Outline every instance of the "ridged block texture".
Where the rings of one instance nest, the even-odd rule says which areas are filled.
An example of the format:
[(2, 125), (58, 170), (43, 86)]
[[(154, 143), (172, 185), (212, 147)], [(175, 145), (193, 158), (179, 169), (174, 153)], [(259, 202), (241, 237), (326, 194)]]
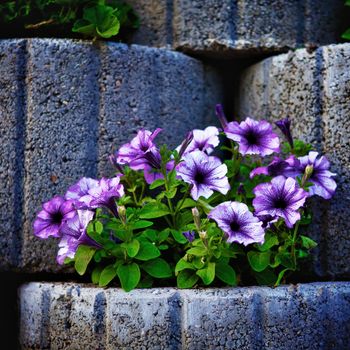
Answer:
[(255, 54), (281, 52), (293, 48), (309, 46), (330, 44), (339, 41), (347, 13), (343, 0), (307, 0), (303, 1), (289, 0), (146, 0), (130, 0), (129, 2), (140, 15), (141, 24), (140, 29), (133, 35), (133, 41), (140, 44), (162, 47), (167, 47), (193, 54), (198, 54), (217, 57), (237, 57)]
[(44, 271), (58, 271), (55, 259), (58, 242), (53, 240), (43, 241), (33, 236), (32, 223), (42, 204), (56, 194), (63, 195), (68, 187), (83, 176), (106, 176), (114, 174), (108, 163), (108, 156), (122, 144), (133, 138), (139, 128), (153, 130), (159, 126), (164, 129), (157, 139), (160, 144), (165, 142), (171, 146), (179, 144), (190, 129), (203, 127), (215, 120), (214, 105), (222, 100), (220, 80), (214, 70), (195, 59), (172, 51), (112, 43), (95, 45), (84, 41), (45, 39), (0, 40), (0, 131), (1, 135), (0, 160), (1, 195), (0, 200), (0, 270), (14, 269), (33, 272)]
[(298, 349), (348, 349), (350, 345), (350, 282), (338, 282), (336, 283), (318, 283), (283, 286), (274, 289), (265, 287), (233, 288), (192, 290), (160, 289), (135, 290), (129, 293), (113, 288), (103, 289), (73, 284), (30, 283), (22, 286), (19, 292), (20, 306), (20, 341), (23, 349), (189, 349), (277, 349), (281, 350)]
[(315, 199), (315, 223), (312, 230), (312, 234), (319, 244), (315, 266), (316, 272), (320, 275), (338, 278), (350, 276), (350, 241), (349, 237), (350, 227), (349, 215), (350, 201), (350, 186), (349, 182), (350, 168), (350, 75), (349, 67), (350, 53), (350, 44), (341, 44), (322, 47), (314, 51), (310, 52), (304, 49), (266, 59), (246, 69), (241, 76), (239, 91), (237, 98), (237, 114), (242, 118), (248, 116), (273, 121), (289, 116), (292, 121), (292, 132), (295, 136), (313, 144), (319, 152), (325, 154), (331, 163), (331, 171), (337, 173), (336, 181), (338, 186), (335, 196), (330, 202), (325, 201), (320, 198)]

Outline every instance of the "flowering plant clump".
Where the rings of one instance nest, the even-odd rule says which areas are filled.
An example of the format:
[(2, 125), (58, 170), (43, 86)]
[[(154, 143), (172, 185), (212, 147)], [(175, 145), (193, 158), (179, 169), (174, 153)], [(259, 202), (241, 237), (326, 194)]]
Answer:
[(55, 237), (60, 239), (57, 260), (60, 265), (74, 263), (76, 271), (83, 276), (89, 267), (93, 283), (103, 287), (116, 280), (126, 292), (136, 288), (176, 284), (180, 289), (206, 285), (242, 285), (254, 283), (272, 285), (283, 283), (300, 268), (300, 263), (309, 257), (309, 252), (317, 244), (303, 232), (312, 219), (307, 199), (315, 194), (329, 200), (337, 189), (328, 160), (311, 149), (310, 145), (292, 138), (289, 122), (287, 118), (276, 123), (288, 141), (283, 144), (268, 122), (250, 119), (240, 122), (227, 122), (220, 105), (216, 106), (216, 111), (223, 129), (211, 126), (203, 130), (192, 130), (176, 150), (169, 150), (167, 146), (158, 147), (155, 140), (161, 129), (150, 131), (141, 129), (130, 142), (122, 146), (110, 159), (116, 170), (116, 177), (99, 179), (83, 178), (69, 188), (63, 197), (57, 196), (44, 204), (34, 223), (34, 234), (41, 238)]

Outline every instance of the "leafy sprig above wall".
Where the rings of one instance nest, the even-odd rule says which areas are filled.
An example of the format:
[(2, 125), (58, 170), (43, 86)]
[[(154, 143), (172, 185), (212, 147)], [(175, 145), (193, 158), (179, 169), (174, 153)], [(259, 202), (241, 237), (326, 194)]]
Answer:
[(78, 33), (91, 38), (100, 38), (107, 39), (112, 38), (119, 34), (121, 27), (126, 28), (137, 28), (139, 24), (138, 18), (131, 6), (116, 0), (20, 0), (18, 1), (8, 1), (0, 5), (0, 23), (6, 24), (1, 31), (6, 33), (7, 24), (11, 29), (10, 36), (30, 36), (39, 34), (39, 36), (55, 33), (74, 36), (72, 33)]
[[(342, 34), (342, 38), (348, 40), (350, 40), (350, 28), (349, 28)], [(345, 4), (346, 6), (350, 6), (350, 0), (346, 0)]]

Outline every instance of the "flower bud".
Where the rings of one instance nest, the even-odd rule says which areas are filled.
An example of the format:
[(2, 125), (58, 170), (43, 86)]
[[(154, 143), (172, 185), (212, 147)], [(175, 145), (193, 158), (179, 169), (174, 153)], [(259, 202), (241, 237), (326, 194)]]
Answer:
[(292, 149), (294, 148), (294, 144), (293, 139), (290, 128), (291, 123), (290, 122), (289, 118), (288, 117), (275, 122), (276, 126), (280, 129), (285, 136)]
[(215, 110), (216, 108), (216, 114), (223, 128), (224, 129), (225, 129), (228, 123), (228, 122), (223, 110), (223, 106), (221, 104), (217, 104)]
[(205, 231), (199, 231), (199, 236), (202, 240), (206, 239), (207, 235), (207, 232)]
[(125, 226), (126, 222), (126, 210), (125, 206), (118, 206), (117, 211), (118, 211), (118, 215), (120, 219)]
[(198, 231), (199, 231), (201, 227), (201, 223), (200, 214), (197, 208), (195, 207), (193, 208), (192, 209), (192, 213), (194, 220), (194, 222)]

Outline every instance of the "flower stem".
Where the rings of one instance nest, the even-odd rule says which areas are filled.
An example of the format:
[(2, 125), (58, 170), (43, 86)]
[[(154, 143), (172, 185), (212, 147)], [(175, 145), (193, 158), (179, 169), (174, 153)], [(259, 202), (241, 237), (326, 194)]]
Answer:
[(299, 227), (300, 221), (298, 221), (295, 226), (292, 239), (291, 256), (292, 254), (294, 265), (294, 271), (296, 268), (296, 263), (295, 248), (297, 236), (298, 231)]

